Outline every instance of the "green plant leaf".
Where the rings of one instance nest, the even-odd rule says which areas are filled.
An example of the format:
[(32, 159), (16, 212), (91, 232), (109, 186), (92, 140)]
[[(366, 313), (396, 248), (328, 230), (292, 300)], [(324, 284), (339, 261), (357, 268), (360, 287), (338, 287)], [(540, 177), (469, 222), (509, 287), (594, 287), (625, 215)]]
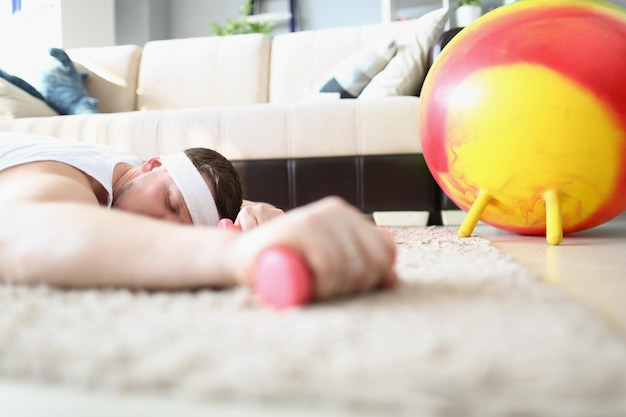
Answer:
[(244, 0), (244, 1), (240, 9), (241, 14), (239, 20), (228, 19), (225, 25), (220, 25), (216, 23), (211, 23), (210, 26), (212, 35), (217, 36), (223, 36), (240, 34), (259, 33), (264, 34), (269, 36), (273, 28), (273, 22), (269, 21), (260, 21), (250, 22), (247, 18), (252, 12), (252, 0)]
[(473, 5), (482, 7), (482, 3), (481, 0), (460, 0), (458, 5), (457, 8), (463, 6), (469, 5)]

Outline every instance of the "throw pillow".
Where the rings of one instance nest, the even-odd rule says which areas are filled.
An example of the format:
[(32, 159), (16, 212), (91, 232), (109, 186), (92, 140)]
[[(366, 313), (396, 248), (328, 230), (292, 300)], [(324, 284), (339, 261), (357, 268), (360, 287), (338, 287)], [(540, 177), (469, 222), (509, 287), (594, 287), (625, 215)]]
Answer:
[(333, 75), (325, 82), (319, 90), (322, 93), (339, 93), (341, 98), (353, 98), (357, 97), (374, 76), (384, 68), (395, 54), (397, 49), (396, 42), (392, 39), (376, 44), (362, 51), (340, 63), (333, 72)]
[(428, 58), (429, 52), (443, 32), (448, 18), (448, 8), (443, 8), (428, 13), (417, 19), (411, 30), (398, 40), (398, 50), (396, 54), (382, 71), (376, 75), (364, 89), (359, 97), (365, 99), (401, 95), (419, 95), (428, 67)]
[(45, 98), (30, 84), (21, 78), (11, 74), (1, 69), (0, 70), (0, 77), (14, 85), (20, 88), (33, 96), (41, 100), (45, 100)]
[(50, 48), (49, 53), (54, 60), (51, 66), (42, 71), (41, 78), (40, 92), (44, 96), (47, 103), (60, 114), (77, 114), (98, 113), (98, 100), (94, 98), (89, 97), (83, 85), (83, 76), (78, 72), (70, 58), (64, 50), (57, 48)]
[(41, 99), (35, 97), (4, 78), (0, 76), (0, 119), (4, 119), (24, 117), (44, 117), (57, 115), (57, 113), (52, 109)]

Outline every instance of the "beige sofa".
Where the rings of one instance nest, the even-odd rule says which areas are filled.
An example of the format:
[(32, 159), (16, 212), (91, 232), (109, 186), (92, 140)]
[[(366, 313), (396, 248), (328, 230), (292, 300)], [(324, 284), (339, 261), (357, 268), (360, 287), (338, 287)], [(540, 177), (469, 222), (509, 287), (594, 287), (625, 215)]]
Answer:
[[(272, 38), (258, 34), (151, 41), (142, 47), (133, 45), (71, 49), (67, 51), (78, 68), (89, 73), (84, 85), (89, 95), (98, 99), (100, 114), (16, 118), (0, 120), (0, 130), (50, 135), (112, 145), (131, 151), (144, 158), (196, 146), (212, 147), (234, 161), (243, 179), (246, 198), (271, 202), (286, 210), (330, 194), (340, 195), (367, 213), (378, 211), (424, 211), (432, 213), (431, 223), (437, 222), (440, 195), (422, 157), (417, 124), (419, 81), (412, 96), (396, 91), (355, 99), (338, 99), (336, 94), (318, 94), (319, 86), (352, 56), (383, 40), (394, 39), (398, 48), (396, 56), (409, 52), (420, 67), (426, 65), (427, 55), (443, 30), (445, 11), (437, 11), (417, 20), (282, 34)], [(410, 51), (407, 42), (417, 43)]]

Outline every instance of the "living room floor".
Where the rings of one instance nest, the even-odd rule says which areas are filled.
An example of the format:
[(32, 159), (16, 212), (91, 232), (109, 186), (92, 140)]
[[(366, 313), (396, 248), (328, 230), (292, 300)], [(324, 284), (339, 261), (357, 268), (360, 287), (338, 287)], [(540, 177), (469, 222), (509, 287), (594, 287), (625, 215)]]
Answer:
[(544, 237), (522, 236), (505, 232), (480, 223), (473, 232), (477, 235), (489, 240), (495, 247), (508, 253), (515, 259), (549, 283), (561, 289), (573, 298), (588, 306), (626, 336), (626, 310), (623, 305), (626, 300), (626, 213), (606, 223), (592, 229), (565, 236), (562, 243), (556, 247), (547, 244)]
[[(522, 236), (513, 234), (482, 224), (476, 227), (474, 234), (488, 240), (497, 248), (508, 253), (516, 260), (537, 274), (548, 283), (557, 287), (587, 306), (614, 326), (622, 335), (626, 336), (626, 310), (622, 306), (626, 296), (626, 212), (621, 216), (601, 226), (572, 235), (567, 235), (559, 246), (549, 246), (543, 237)], [(290, 413), (265, 413), (258, 409), (223, 407), (213, 403), (208, 409), (197, 404), (153, 396), (131, 395), (114, 396), (110, 394), (78, 391), (64, 388), (0, 380), (0, 410), (8, 406), (13, 417), (40, 415), (42, 403), (46, 405), (48, 415), (83, 415), (87, 409), (90, 415), (98, 416), (143, 414), (155, 416), (183, 415), (187, 416), (216, 415), (242, 416), (247, 415), (286, 416)], [(304, 411), (298, 414), (304, 416), (313, 415)]]

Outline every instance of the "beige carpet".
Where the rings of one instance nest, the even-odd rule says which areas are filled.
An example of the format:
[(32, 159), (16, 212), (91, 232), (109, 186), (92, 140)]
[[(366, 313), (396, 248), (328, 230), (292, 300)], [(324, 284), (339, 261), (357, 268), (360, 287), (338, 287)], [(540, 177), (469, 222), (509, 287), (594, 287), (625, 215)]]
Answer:
[(189, 293), (133, 293), (126, 291), (61, 291), (42, 286), (34, 288), (0, 286), (0, 379), (39, 381), (111, 391), (154, 392), (208, 402), (215, 401), (341, 411), (351, 415), (414, 416), (626, 416), (626, 342), (592, 313), (544, 283), (480, 237), (457, 239), (454, 229), (438, 228), (394, 229), (399, 249), (397, 270), (403, 281), (395, 290), (280, 313), (261, 307), (246, 289)]

